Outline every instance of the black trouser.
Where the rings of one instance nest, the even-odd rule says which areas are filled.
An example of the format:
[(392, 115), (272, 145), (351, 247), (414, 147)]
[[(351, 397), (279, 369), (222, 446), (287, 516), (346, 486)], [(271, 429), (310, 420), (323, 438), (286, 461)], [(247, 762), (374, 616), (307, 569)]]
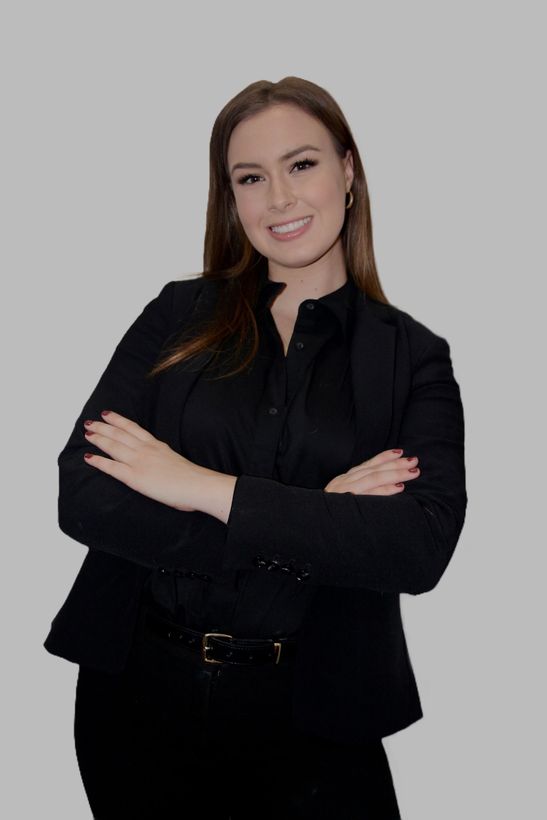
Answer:
[(322, 818), (341, 820), (400, 820), (390, 769), (381, 739), (367, 744), (347, 745), (305, 736), (291, 728), (290, 711), (293, 662), (255, 666), (205, 664), (197, 654), (153, 633), (145, 626), (143, 605), (129, 663), (121, 675), (110, 675), (80, 666), (77, 685), (75, 711), (75, 738), (78, 766), (95, 820), (153, 819), (278, 820)]

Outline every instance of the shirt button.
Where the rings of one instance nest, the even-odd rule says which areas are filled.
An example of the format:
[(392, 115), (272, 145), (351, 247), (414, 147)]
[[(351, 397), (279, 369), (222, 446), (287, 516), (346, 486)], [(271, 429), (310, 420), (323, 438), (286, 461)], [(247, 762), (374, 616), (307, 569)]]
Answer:
[(300, 350), (304, 348), (304, 343), (299, 341), (297, 342), (296, 343), (296, 348)]
[(312, 310), (316, 307), (315, 306), (313, 302), (307, 302), (306, 304), (306, 308), (310, 310)]
[(278, 412), (277, 408), (273, 407), (270, 407), (268, 411), (269, 414), (272, 415), (276, 415)]

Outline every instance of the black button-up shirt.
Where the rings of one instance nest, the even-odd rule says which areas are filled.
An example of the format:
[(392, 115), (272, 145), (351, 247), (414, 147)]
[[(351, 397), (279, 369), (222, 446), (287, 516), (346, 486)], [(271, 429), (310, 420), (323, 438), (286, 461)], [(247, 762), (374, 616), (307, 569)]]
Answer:
[[(308, 488), (324, 488), (333, 477), (349, 469), (355, 438), (354, 406), (351, 382), (350, 345), (357, 288), (350, 277), (342, 287), (320, 298), (301, 302), (286, 357), (270, 308), (273, 298), (285, 285), (269, 280), (264, 267), (260, 273), (261, 286), (255, 315), (260, 337), (259, 350), (250, 368), (234, 377), (213, 380), (204, 373), (196, 381), (185, 403), (181, 419), (183, 454), (195, 463), (231, 475), (245, 474), (274, 479), (286, 484)], [(297, 633), (313, 588), (302, 582), (294, 569), (276, 566), (275, 562), (266, 569), (226, 573), (213, 577), (191, 572), (169, 573), (153, 571), (147, 586), (153, 605), (173, 620), (198, 630), (227, 632), (235, 637), (271, 637)]]

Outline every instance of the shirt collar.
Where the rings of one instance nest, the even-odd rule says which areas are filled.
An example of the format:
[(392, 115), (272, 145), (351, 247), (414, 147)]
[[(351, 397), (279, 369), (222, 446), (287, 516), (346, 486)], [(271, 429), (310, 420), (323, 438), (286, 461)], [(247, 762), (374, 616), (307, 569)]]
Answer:
[[(304, 301), (320, 305), (334, 316), (340, 325), (345, 338), (349, 338), (351, 331), (351, 313), (354, 308), (358, 293), (358, 289), (349, 273), (348, 278), (344, 284), (335, 290), (317, 299), (308, 299)], [(260, 285), (257, 306), (259, 310), (264, 309), (271, 301), (275, 295), (284, 289), (284, 283), (273, 281), (268, 278), (267, 266), (262, 266), (259, 273)]]

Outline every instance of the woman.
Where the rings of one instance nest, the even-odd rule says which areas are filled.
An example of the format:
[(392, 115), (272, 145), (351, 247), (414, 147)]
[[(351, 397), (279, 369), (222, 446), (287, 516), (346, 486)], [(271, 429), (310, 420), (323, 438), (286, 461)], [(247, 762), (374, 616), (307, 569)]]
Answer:
[(400, 593), (422, 594), (439, 583), (459, 539), (466, 508), (463, 410), (446, 340), (386, 300), (375, 267), (367, 185), (359, 153), (340, 108), (324, 88), (290, 76), (277, 83), (255, 82), (235, 96), (216, 118), (210, 144), (210, 186), (202, 275), (166, 284), (123, 336), (60, 456), (59, 525), (64, 532), (90, 548), (77, 579), (45, 642), (47, 650), (79, 664), (75, 717), (76, 753), (94, 817), (328, 818), (392, 820), (401, 816), (382, 739), (420, 719), (422, 711), (401, 622)]

